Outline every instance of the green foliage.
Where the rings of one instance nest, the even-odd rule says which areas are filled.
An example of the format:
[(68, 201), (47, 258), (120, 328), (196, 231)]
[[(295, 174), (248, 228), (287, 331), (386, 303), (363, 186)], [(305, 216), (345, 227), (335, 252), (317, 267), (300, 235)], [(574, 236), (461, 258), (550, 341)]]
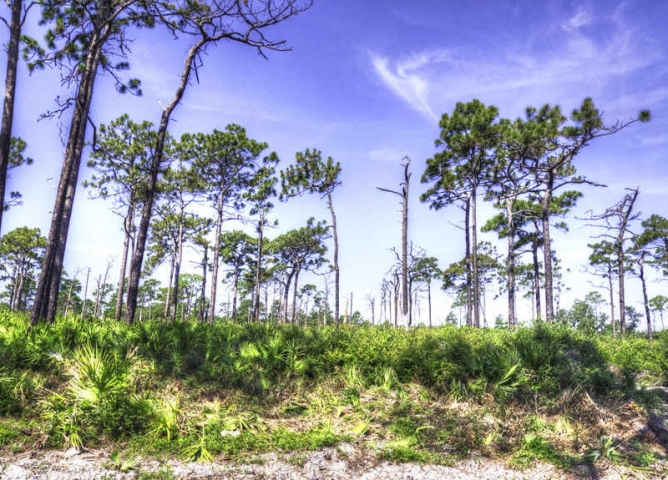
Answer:
[(561, 467), (567, 467), (573, 464), (573, 459), (560, 453), (558, 449), (548, 441), (535, 433), (529, 433), (523, 438), (520, 450), (511, 458), (511, 465), (521, 468), (526, 468), (533, 465), (536, 460), (540, 460), (549, 462)]
[[(639, 387), (666, 379), (668, 338), (660, 335), (652, 342), (633, 334), (622, 340), (591, 336), (562, 325), (539, 325), (520, 329), (419, 328), (408, 331), (386, 327), (356, 326), (304, 328), (266, 324), (138, 322), (132, 325), (61, 318), (52, 326), (36, 326), (27, 331), (27, 318), (12, 314), (0, 315), (0, 408), (12, 422), (24, 422), (23, 418), (36, 419), (35, 434), (46, 434), (48, 446), (92, 446), (107, 441), (129, 441), (133, 449), (206, 461), (218, 455), (235, 456), (250, 452), (310, 450), (335, 444), (349, 437), (377, 438), (384, 432), (378, 456), (393, 461), (433, 462), (444, 448), (461, 455), (498, 448), (511, 455), (513, 465), (521, 467), (538, 458), (565, 467), (582, 460), (549, 437), (554, 428), (539, 412), (566, 409), (567, 415), (578, 415), (563, 402), (564, 392), (581, 392), (600, 402), (630, 394), (641, 406), (655, 406), (657, 398)], [(604, 443), (591, 444), (590, 453), (639, 465), (653, 461), (641, 447), (622, 448), (613, 442), (618, 457)], [(24, 442), (17, 428), (4, 421), (0, 423), (0, 441), (9, 447)], [(516, 412), (533, 412), (520, 432), (510, 433)], [(134, 468), (130, 457), (117, 456), (113, 468)]]

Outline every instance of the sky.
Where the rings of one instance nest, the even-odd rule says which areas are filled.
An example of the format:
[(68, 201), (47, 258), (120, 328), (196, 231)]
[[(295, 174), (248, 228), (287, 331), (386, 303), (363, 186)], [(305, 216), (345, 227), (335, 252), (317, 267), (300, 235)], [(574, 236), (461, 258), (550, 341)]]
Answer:
[[(650, 0), (608, 1), (481, 1), (315, 0), (311, 9), (268, 32), (271, 39), (285, 39), (290, 52), (268, 52), (266, 60), (254, 50), (238, 44), (222, 43), (206, 52), (197, 82), (192, 83), (174, 114), (170, 129), (172, 135), (220, 130), (232, 122), (244, 126), (250, 138), (268, 143), (286, 165), (294, 160), (295, 152), (315, 147), (342, 164), (342, 184), (333, 195), (340, 233), (341, 297), (353, 294), (354, 309), (369, 317), (368, 294), (380, 301), (380, 282), (395, 260), (391, 247), (400, 248), (401, 218), (398, 197), (379, 192), (376, 187), (397, 189), (402, 178), (401, 158), (411, 158), (409, 240), (439, 260), (442, 268), (463, 258), (462, 212), (455, 207), (435, 212), (418, 199), (429, 186), (420, 183), (426, 160), (435, 154), (441, 114), (452, 112), (457, 103), (476, 99), (499, 108), (501, 117), (517, 119), (528, 105), (559, 104), (566, 113), (577, 107), (585, 97), (592, 97), (609, 124), (630, 119), (646, 108), (652, 111), (652, 121), (593, 142), (576, 158), (577, 171), (607, 188), (583, 187), (584, 196), (569, 219), (569, 233), (554, 235), (554, 247), (565, 266), (563, 308), (593, 289), (583, 269), (589, 254), (587, 245), (599, 231), (572, 217), (600, 212), (621, 199), (627, 188), (640, 187), (637, 209), (645, 218), (651, 214), (668, 215), (668, 30), (668, 3)], [(14, 135), (26, 140), (34, 165), (12, 171), (9, 189), (23, 192), (25, 204), (6, 213), (3, 233), (24, 224), (47, 231), (62, 161), (70, 111), (55, 119), (40, 120), (40, 115), (55, 107), (55, 97), (69, 94), (57, 71), (47, 69), (29, 75), (24, 65), (20, 70)], [(142, 79), (143, 97), (117, 94), (109, 77), (98, 78), (91, 117), (96, 124), (107, 123), (127, 112), (134, 121), (148, 120), (157, 123), (178, 82), (187, 44), (156, 29), (131, 32), (130, 75)], [(67, 272), (91, 266), (93, 277), (103, 272), (108, 260), (117, 257), (111, 274), (114, 279), (122, 246), (121, 221), (102, 200), (90, 200), (88, 191), (78, 188), (65, 262)], [(325, 202), (315, 195), (278, 205), (273, 214), (280, 224), (270, 237), (305, 224), (307, 218), (330, 219)], [(434, 288), (434, 320), (441, 323), (450, 310), (451, 297)], [(489, 292), (487, 321), (506, 311), (505, 300), (493, 301)], [(639, 281), (628, 280), (630, 303), (640, 309)], [(28, 32), (40, 38), (35, 9), (28, 20)], [(651, 283), (649, 295), (668, 294), (665, 283)], [(530, 318), (530, 304), (520, 301), (519, 320)], [(487, 203), (478, 216), (483, 221), (495, 212)], [(480, 239), (497, 243), (501, 254), (505, 247), (490, 233)], [(420, 321), (426, 321), (426, 300), (422, 301)], [(91, 174), (82, 166), (81, 181)], [(0, 40), (6, 44), (7, 30), (2, 30)], [(304, 281), (321, 283), (320, 276)]]

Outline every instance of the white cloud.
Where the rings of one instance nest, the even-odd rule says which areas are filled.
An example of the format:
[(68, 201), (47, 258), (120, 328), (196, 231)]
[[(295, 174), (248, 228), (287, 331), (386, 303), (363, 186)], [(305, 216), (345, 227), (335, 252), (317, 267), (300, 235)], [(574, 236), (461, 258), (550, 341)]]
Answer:
[(436, 118), (435, 112), (440, 113), (452, 109), (454, 102), (475, 98), (498, 105), (508, 115), (519, 115), (527, 105), (537, 106), (546, 102), (559, 103), (568, 108), (575, 106), (586, 96), (593, 96), (598, 103), (619, 106), (618, 94), (610, 93), (608, 87), (614, 87), (616, 81), (649, 66), (660, 66), (662, 62), (660, 51), (643, 45), (637, 32), (617, 17), (605, 19), (606, 29), (600, 29), (594, 34), (587, 34), (579, 28), (594, 22), (594, 18), (583, 9), (579, 9), (547, 43), (524, 37), (521, 44), (502, 44), (469, 46), (466, 50), (428, 50), (402, 58), (394, 59), (379, 55), (371, 55), (373, 68), (384, 84), (414, 109), (432, 119)]
[(427, 97), (430, 85), (429, 80), (424, 76), (417, 72), (424, 68), (430, 61), (428, 55), (424, 54), (410, 58), (406, 61), (398, 62), (393, 68), (388, 58), (371, 54), (372, 63), (377, 73), (385, 84), (413, 108), (419, 112), (425, 115), (431, 120), (438, 119), (427, 103)]
[(562, 23), (562, 28), (567, 31), (577, 30), (584, 26), (591, 24), (592, 18), (590, 14), (581, 6), (576, 13), (570, 18), (566, 22)]

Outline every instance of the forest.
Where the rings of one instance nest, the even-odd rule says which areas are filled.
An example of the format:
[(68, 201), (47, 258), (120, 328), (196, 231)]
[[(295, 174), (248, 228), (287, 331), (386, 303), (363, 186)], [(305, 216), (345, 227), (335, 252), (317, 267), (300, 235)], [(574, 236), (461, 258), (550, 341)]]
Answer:
[[(619, 470), (625, 474), (660, 478), (668, 465), (667, 393), (668, 343), (664, 322), (668, 297), (661, 294), (668, 271), (668, 220), (660, 209), (642, 213), (637, 207), (641, 186), (621, 190), (615, 203), (579, 218), (572, 214), (585, 188), (604, 186), (578, 170), (586, 148), (643, 128), (653, 115), (646, 109), (625, 120), (608, 120), (591, 97), (567, 113), (557, 104), (528, 106), (520, 118), (505, 118), (499, 108), (476, 99), (460, 102), (441, 116), (431, 158), (395, 158), (397, 184), (370, 187), (388, 201), (399, 202), (397, 246), (391, 249), (392, 266), (363, 299), (353, 297), (341, 280), (340, 245), (351, 232), (342, 231), (337, 203), (345, 194), (345, 165), (317, 148), (294, 145), (294, 160), (286, 160), (239, 124), (223, 122), (208, 132), (173, 133), (174, 117), (188, 92), (197, 88), (208, 57), (225, 43), (235, 43), (263, 55), (290, 50), (277, 27), (309, 18), (309, 0), (135, 1), (30, 2), (12, 0), (1, 8), (7, 32), (5, 96), (0, 137), (0, 446), (4, 456), (51, 448), (107, 448), (110, 469), (150, 478), (169, 478), (169, 472), (142, 471), (139, 457), (167, 454), (189, 461), (246, 460), (268, 452), (304, 452), (349, 442), (381, 461), (446, 465), (472, 456), (500, 459), (519, 471), (540, 460), (566, 472)], [(39, 191), (12, 191), (12, 174), (40, 167), (29, 155), (32, 139), (12, 135), (21, 62), (31, 71), (56, 70), (66, 91), (43, 116), (43, 122), (66, 121), (49, 230), (27, 224), (7, 231), (7, 219), (22, 218), (22, 202)], [(126, 115), (98, 123), (93, 106), (100, 78), (113, 83), (118, 95), (142, 95), (141, 79), (129, 78), (132, 36), (144, 29), (161, 30), (179, 44), (178, 84), (155, 124)], [(81, 196), (109, 207), (119, 224), (118, 255), (99, 272), (87, 265), (65, 270), (72, 219)], [(563, 263), (553, 238), (575, 219), (597, 232), (585, 245), (591, 290), (563, 309), (564, 272), (576, 266)], [(419, 246), (410, 229), (412, 197), (425, 209), (448, 211), (459, 218), (449, 234), (461, 257), (448, 265)], [(282, 219), (275, 212), (304, 198), (328, 211), (325, 218), (303, 217), (300, 227), (275, 233)], [(491, 297), (503, 303), (503, 314), (488, 308)], [(432, 300), (436, 294), (448, 295), (450, 308)], [(639, 298), (629, 298), (629, 284), (638, 284)]]

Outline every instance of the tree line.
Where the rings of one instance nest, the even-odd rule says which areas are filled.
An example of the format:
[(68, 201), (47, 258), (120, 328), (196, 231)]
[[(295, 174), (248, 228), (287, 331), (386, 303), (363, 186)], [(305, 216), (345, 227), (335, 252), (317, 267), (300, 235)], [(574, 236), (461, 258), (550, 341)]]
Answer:
[[(299, 297), (312, 295), (337, 325), (340, 318), (339, 232), (332, 194), (340, 184), (341, 165), (314, 148), (297, 153), (293, 164), (279, 171), (279, 157), (263, 142), (250, 139), (238, 124), (208, 133), (189, 133), (173, 139), (169, 132), (170, 117), (203, 66), (203, 54), (225, 39), (249, 46), (260, 52), (287, 50), (285, 41), (267, 38), (270, 28), (310, 8), (310, 1), (231, 0), (183, 2), (115, 1), (63, 2), (54, 0), (25, 5), (20, 1), (9, 2), (10, 17), (2, 19), (9, 29), (5, 104), (0, 141), (0, 226), (5, 205), (20, 203), (20, 193), (4, 194), (8, 169), (33, 162), (25, 155), (26, 141), (11, 136), (20, 43), (29, 69), (58, 68), (65, 83), (75, 87), (73, 97), (58, 100), (56, 109), (45, 116), (71, 115), (51, 224), (46, 239), (36, 229), (20, 228), (3, 236), (4, 277), (8, 280), (8, 303), (12, 309), (31, 309), (31, 322), (53, 322), (57, 312), (70, 312), (81, 286), (63, 272), (63, 261), (85, 144), (92, 145), (87, 164), (93, 175), (84, 184), (91, 196), (109, 201), (122, 220), (123, 237), (118, 280), (112, 288), (108, 281), (109, 266), (92, 293), (93, 313), (100, 314), (105, 303), (112, 302), (114, 318), (132, 323), (140, 310), (156, 300), (158, 288), (149, 278), (155, 267), (167, 263), (170, 278), (160, 294), (164, 318), (192, 317), (211, 322), (216, 317), (222, 264), (229, 266), (225, 280), (231, 284), (231, 316), (240, 311), (239, 291), (248, 302), (245, 308), (248, 319), (258, 321), (271, 315), (268, 288), (278, 300), (275, 319), (296, 321)], [(523, 288), (532, 296), (535, 316), (551, 322), (563, 315), (554, 307), (561, 266), (552, 243), (552, 230), (568, 228), (563, 219), (582, 197), (576, 186), (600, 184), (577, 173), (577, 157), (592, 141), (618, 133), (637, 122), (649, 121), (647, 110), (627, 121), (607, 125), (592, 99), (586, 99), (566, 117), (558, 106), (528, 107), (522, 119), (500, 119), (498, 109), (476, 100), (457, 104), (452, 113), (442, 115), (434, 157), (428, 159), (420, 181), (427, 186), (420, 200), (436, 210), (454, 206), (464, 214), (464, 258), (440, 270), (437, 260), (407, 240), (410, 159), (403, 162), (404, 176), (398, 189), (379, 187), (402, 198), (402, 243), (396, 264), (381, 284), (380, 318), (399, 324), (399, 305), (403, 321), (410, 327), (417, 295), (426, 290), (431, 324), (431, 285), (437, 279), (465, 310), (466, 325), (480, 327), (485, 292), (495, 274), (507, 297), (507, 325), (517, 325), (516, 297)], [(90, 108), (99, 71), (110, 75), (120, 93), (141, 94), (141, 80), (124, 77), (131, 58), (127, 47), (131, 33), (140, 28), (163, 28), (189, 45), (177, 87), (155, 126), (150, 122), (136, 123), (126, 115), (97, 128), (89, 141)], [(630, 190), (618, 204), (586, 220), (606, 228), (591, 248), (590, 266), (592, 273), (606, 279), (614, 334), (616, 287), (620, 333), (626, 330), (625, 277), (631, 273), (641, 278), (649, 333), (651, 299), (647, 296), (645, 267), (668, 271), (668, 220), (655, 214), (642, 220), (642, 232), (632, 232), (629, 225), (640, 217), (632, 210), (640, 190)], [(319, 195), (325, 201), (331, 217), (327, 222), (309, 219), (303, 227), (269, 239), (274, 203), (306, 194)], [(305, 272), (321, 271), (327, 262), (334, 277), (333, 312), (329, 313), (329, 291), (298, 283)], [(45, 41), (28, 38), (21, 31), (31, 7), (38, 8)], [(504, 262), (488, 242), (479, 241), (480, 231), (495, 232), (508, 243)], [(185, 247), (199, 251), (201, 274), (182, 274)], [(490, 201), (500, 212), (482, 224), (477, 217), (480, 201)], [(249, 225), (253, 234), (225, 227), (233, 220)], [(330, 237), (334, 246), (331, 261), (325, 257)], [(375, 295), (367, 299), (375, 322)], [(88, 280), (79, 312), (86, 311)], [(200, 215), (203, 206), (213, 214)]]

